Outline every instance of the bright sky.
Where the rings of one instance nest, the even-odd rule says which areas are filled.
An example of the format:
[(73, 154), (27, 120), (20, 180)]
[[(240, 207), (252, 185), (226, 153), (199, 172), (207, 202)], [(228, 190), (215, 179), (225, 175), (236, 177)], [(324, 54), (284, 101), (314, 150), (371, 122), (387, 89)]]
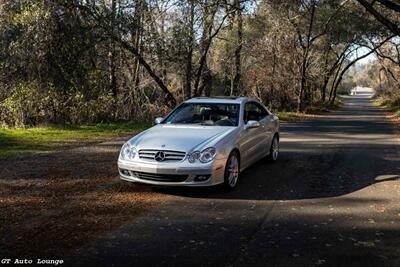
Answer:
[[(369, 63), (370, 62), (377, 58), (373, 52), (372, 54), (358, 61), (358, 63), (363, 64)], [(366, 48), (363, 47), (358, 50), (358, 54), (355, 53), (351, 58), (353, 58), (352, 59), (363, 55), (369, 52), (370, 50)]]

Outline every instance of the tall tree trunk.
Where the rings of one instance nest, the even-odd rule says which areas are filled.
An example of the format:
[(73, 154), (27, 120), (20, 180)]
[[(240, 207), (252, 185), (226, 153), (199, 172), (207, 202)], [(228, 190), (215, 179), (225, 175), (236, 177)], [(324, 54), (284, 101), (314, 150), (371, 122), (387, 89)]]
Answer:
[(307, 80), (306, 79), (308, 64), (309, 53), (311, 44), (311, 36), (313, 28), (315, 13), (315, 4), (316, 6), (315, 0), (311, 0), (311, 10), (309, 26), (307, 36), (307, 41), (304, 47), (303, 48), (303, 55), (301, 68), (300, 91), (298, 96), (297, 105), (297, 112), (299, 112), (303, 111), (304, 93), (306, 89), (306, 84)]
[(210, 12), (210, 22), (208, 26), (207, 40), (205, 42), (205, 46), (199, 60), (199, 66), (196, 73), (194, 87), (194, 94), (197, 95), (199, 90), (199, 86), (204, 67), (206, 63), (207, 55), (211, 45), (214, 38), (219, 32), (223, 26), (226, 18), (230, 15), (229, 11), (221, 20), (221, 21), (213, 33), (213, 23), (215, 15), (218, 10), (219, 9), (215, 8)]
[(328, 85), (330, 78), (330, 76), (329, 75), (325, 75), (321, 91), (322, 91), (321, 94), (321, 101), (323, 104), (326, 100), (326, 93)]
[[(108, 57), (109, 59), (109, 84), (113, 97), (116, 98), (117, 96), (117, 90), (116, 69), (116, 47), (115, 42), (111, 36), (110, 40)], [(113, 36), (115, 33), (116, 11), (116, 0), (111, 0), (111, 15), (110, 26), (110, 30)]]
[[(228, 64), (229, 60), (228, 58), (225, 58), (223, 64), (222, 63), (224, 76), (223, 82), (224, 90), (224, 95), (227, 96), (231, 95), (233, 90), (233, 83), (231, 77), (231, 64)], [(234, 18), (235, 17), (229, 16), (227, 20), (227, 24), (226, 29), (228, 32), (232, 32), (233, 28)], [(229, 52), (230, 46), (230, 42), (226, 41), (224, 43), (224, 49)], [(228, 12), (228, 8), (226, 8), (226, 12)]]
[(195, 86), (194, 96), (200, 96), (204, 92), (206, 96), (211, 96), (212, 78), (211, 71), (208, 66), (207, 59), (207, 44), (209, 40), (210, 28), (212, 25), (214, 17), (213, 11), (208, 5), (208, 0), (204, 0), (204, 10), (203, 27), (202, 34), (200, 42), (200, 55), (206, 55), (203, 68), (201, 72), (201, 83), (200, 87), (198, 91), (197, 91)]
[(185, 78), (184, 95), (184, 99), (188, 99), (191, 98), (192, 84), (191, 86), (192, 76), (192, 63), (193, 57), (194, 35), (194, 12), (195, 4), (194, 0), (190, 0), (189, 14), (189, 19), (187, 27), (188, 27), (188, 33), (187, 52), (186, 59)]
[[(139, 55), (142, 51), (143, 47), (142, 36), (143, 38), (143, 19), (144, 15), (143, 4), (142, 0), (139, 0), (135, 9), (135, 17), (137, 18), (136, 22), (137, 24), (131, 30), (132, 42), (134, 47), (137, 47)], [(136, 101), (136, 97), (140, 88), (139, 89), (140, 81), (140, 71), (141, 67), (137, 58), (135, 57), (133, 60), (133, 66), (132, 71), (133, 83), (131, 91), (129, 95), (131, 103), (136, 106), (135, 101)], [(137, 111), (133, 108), (129, 108), (129, 118), (132, 118)]]
[(243, 44), (243, 24), (242, 7), (240, 1), (241, 0), (235, 0), (236, 13), (237, 17), (237, 43), (235, 51), (235, 75), (233, 85), (233, 90), (232, 94), (234, 95), (238, 95), (241, 85), (241, 52)]
[(340, 73), (341, 68), (345, 59), (344, 57), (340, 62), (340, 63), (336, 72), (333, 80), (332, 83), (329, 96), (329, 102), (331, 102), (335, 88), (336, 82)]
[(321, 102), (324, 103), (326, 98), (326, 90), (329, 80), (330, 77), (328, 68), (329, 60), (329, 56), (332, 49), (330, 48), (332, 48), (330, 43), (327, 44), (327, 49), (325, 49), (324, 58), (325, 56), (324, 67), (323, 65), (324, 74), (323, 83), (321, 89)]
[(205, 96), (209, 97), (211, 95), (212, 89), (212, 83), (213, 85), (212, 79), (211, 70), (206, 66), (203, 72), (202, 83), (203, 81), (204, 92)]

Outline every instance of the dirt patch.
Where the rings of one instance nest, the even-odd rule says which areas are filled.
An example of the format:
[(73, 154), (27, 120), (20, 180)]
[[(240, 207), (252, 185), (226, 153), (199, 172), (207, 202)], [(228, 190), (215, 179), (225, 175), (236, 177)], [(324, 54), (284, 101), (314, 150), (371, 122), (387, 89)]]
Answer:
[(0, 163), (0, 250), (4, 256), (45, 257), (65, 255), (69, 250), (76, 248), (101, 236), (108, 232), (132, 221), (138, 215), (160, 199), (161, 195), (154, 192), (148, 187), (134, 185), (120, 180), (117, 175), (116, 161), (118, 156), (118, 151), (124, 139), (68, 150), (54, 154), (6, 160)]

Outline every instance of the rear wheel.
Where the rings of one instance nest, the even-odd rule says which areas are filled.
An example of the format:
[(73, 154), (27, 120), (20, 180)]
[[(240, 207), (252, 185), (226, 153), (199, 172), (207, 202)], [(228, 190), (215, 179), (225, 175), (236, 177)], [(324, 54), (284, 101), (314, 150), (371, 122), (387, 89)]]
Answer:
[(277, 135), (275, 134), (271, 143), (270, 149), (268, 157), (268, 160), (271, 162), (276, 162), (278, 158), (279, 152), (279, 139)]
[(226, 189), (231, 190), (235, 188), (237, 184), (239, 176), (239, 160), (237, 152), (233, 151), (229, 156), (225, 167), (224, 184)]

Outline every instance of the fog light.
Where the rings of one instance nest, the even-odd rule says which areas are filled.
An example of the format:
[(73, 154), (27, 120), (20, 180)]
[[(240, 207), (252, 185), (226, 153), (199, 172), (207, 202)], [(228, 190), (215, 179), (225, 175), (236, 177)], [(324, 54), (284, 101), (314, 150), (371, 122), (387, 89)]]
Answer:
[(209, 179), (211, 175), (197, 175), (194, 180), (200, 182), (201, 182), (205, 181)]
[(130, 174), (128, 170), (120, 169), (120, 171), (123, 175), (130, 176)]

